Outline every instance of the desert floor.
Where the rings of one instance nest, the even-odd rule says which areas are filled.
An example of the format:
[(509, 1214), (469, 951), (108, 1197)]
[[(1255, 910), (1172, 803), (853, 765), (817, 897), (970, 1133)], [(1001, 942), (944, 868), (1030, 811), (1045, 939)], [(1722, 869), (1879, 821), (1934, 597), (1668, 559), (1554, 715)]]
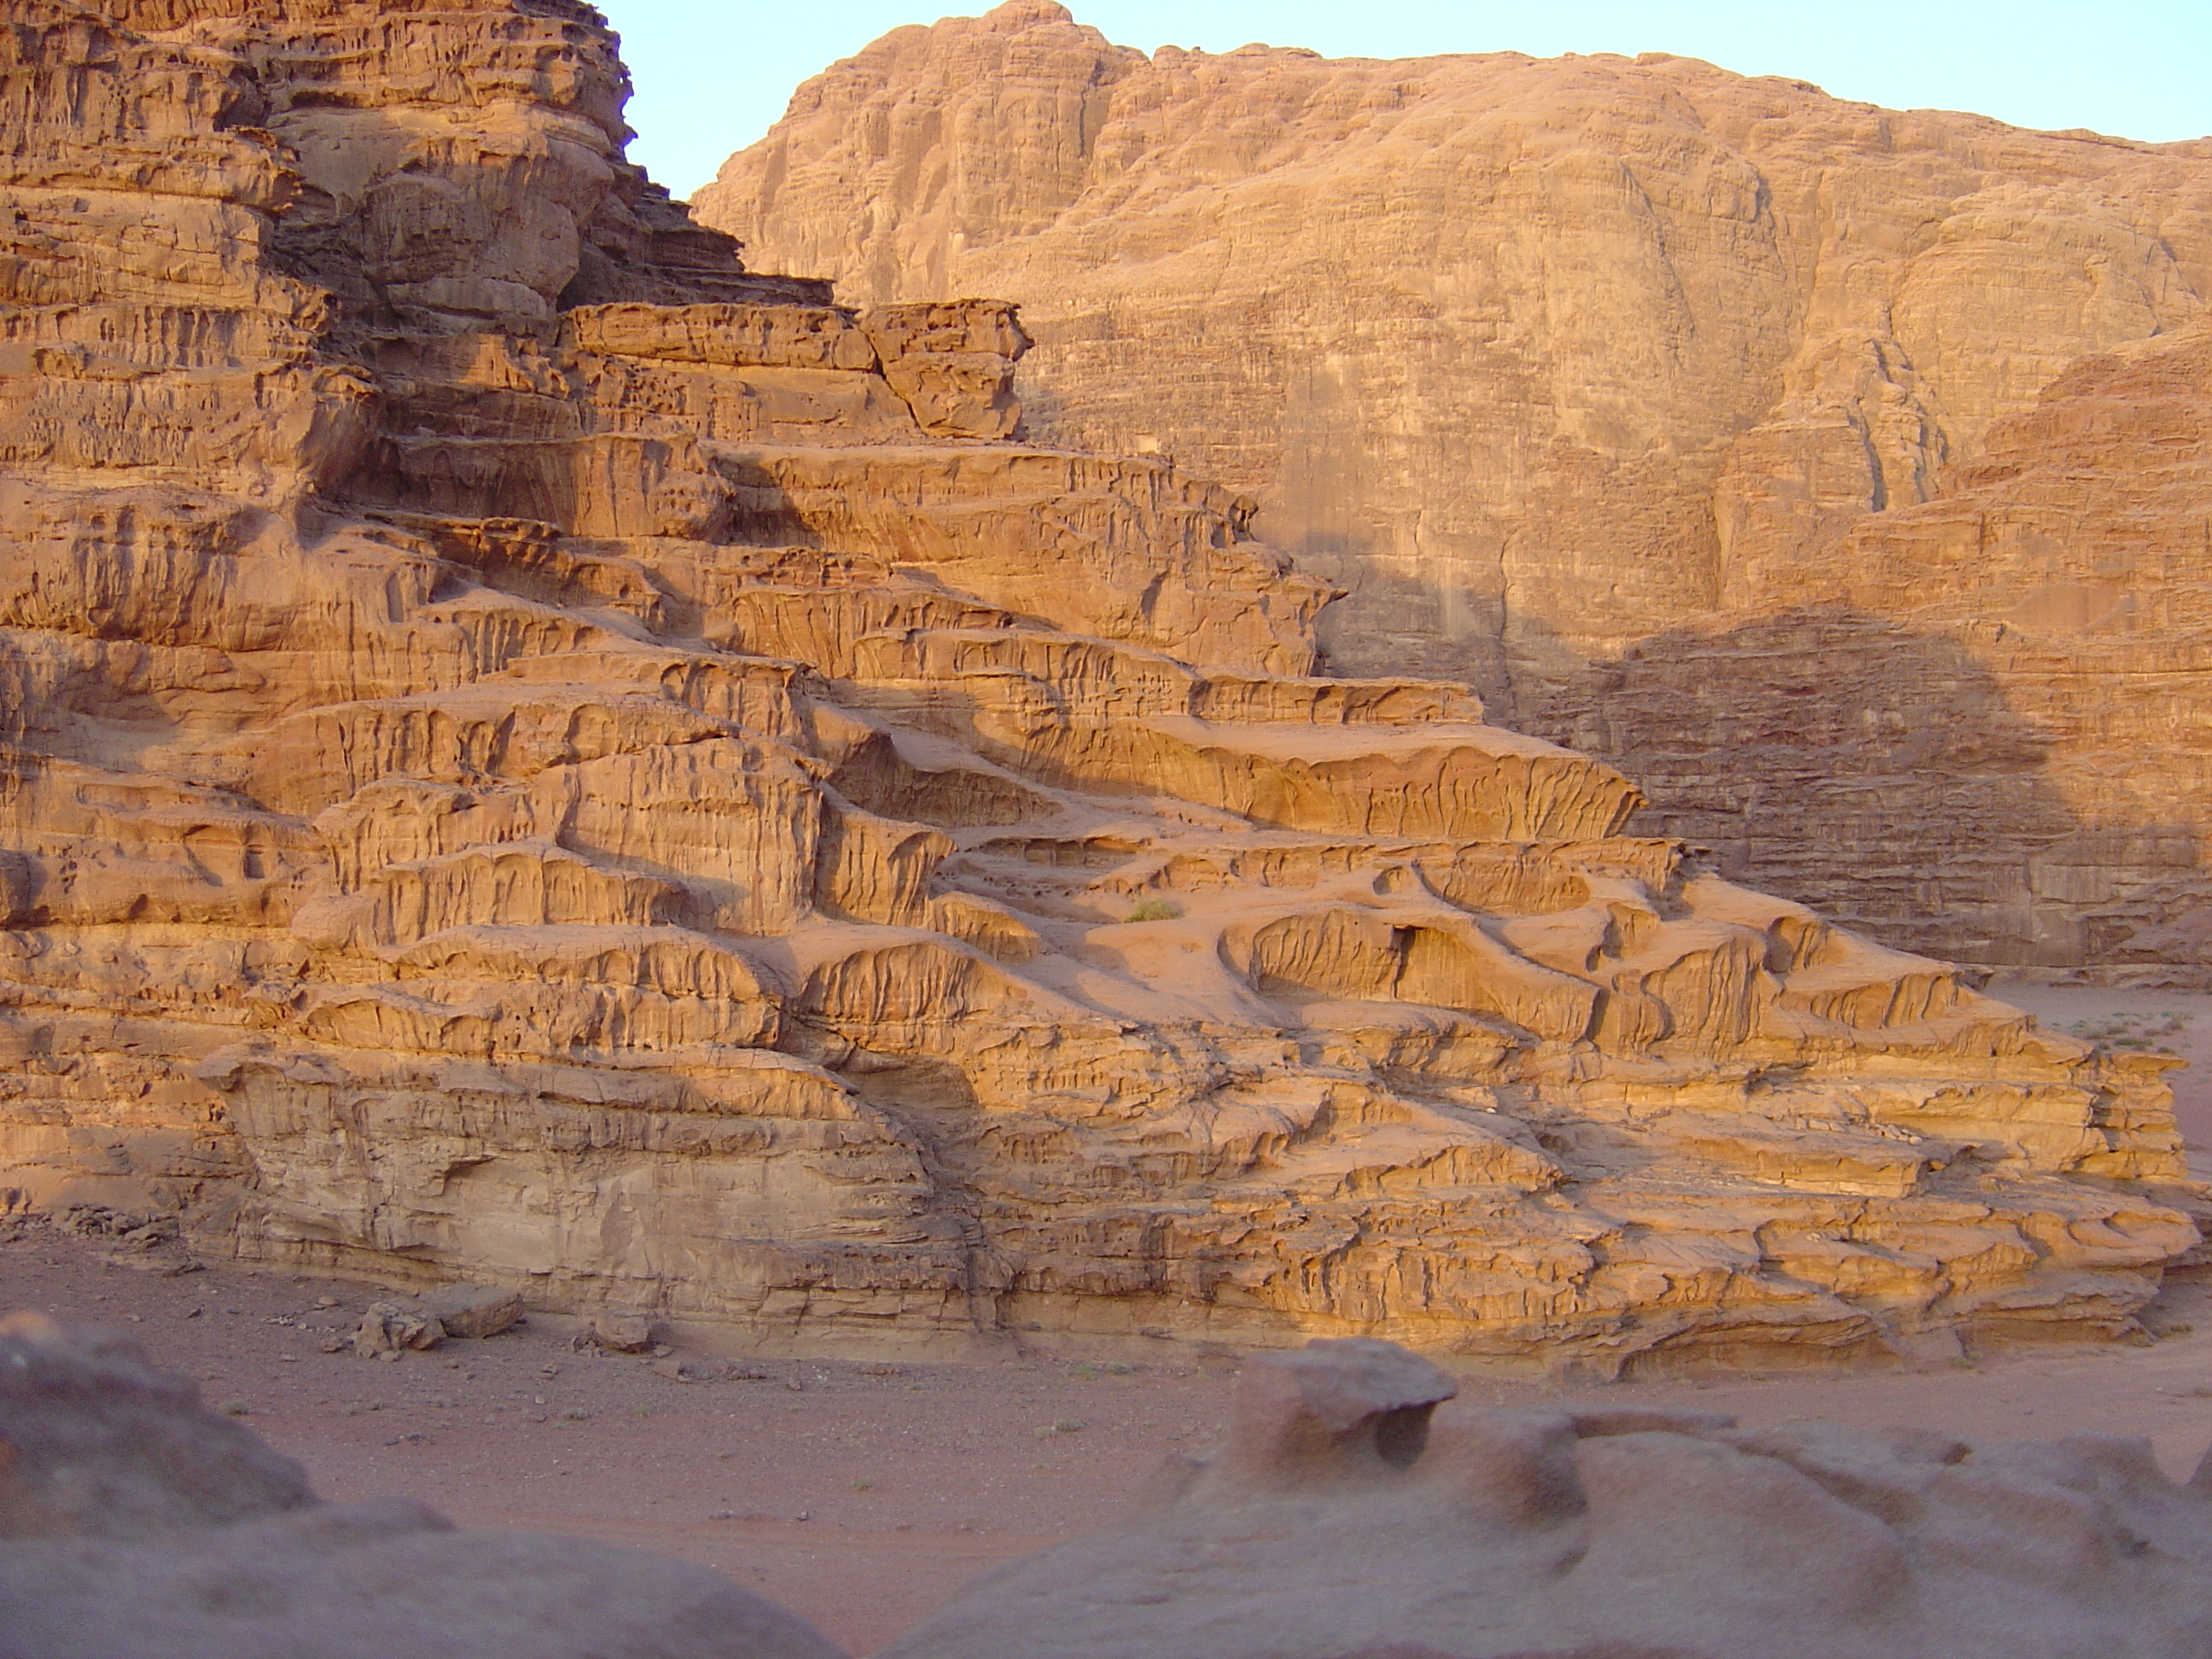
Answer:
[[(1084, 1528), (1128, 1502), (1164, 1452), (1205, 1446), (1222, 1428), (1237, 1364), (1234, 1353), (1169, 1341), (1117, 1359), (1031, 1351), (957, 1363), (758, 1358), (752, 1380), (688, 1384), (655, 1373), (645, 1361), (573, 1349), (574, 1322), (539, 1315), (513, 1333), (383, 1362), (320, 1351), (323, 1341), (351, 1329), (374, 1291), (360, 1284), (216, 1269), (164, 1279), (103, 1264), (90, 1244), (40, 1227), (0, 1248), (0, 1304), (120, 1327), (308, 1468), (326, 1498), (418, 1495), (466, 1523), (582, 1534), (706, 1562), (804, 1613), (857, 1653), (872, 1650), (939, 1607), (977, 1570)], [(2212, 1443), (2212, 1274), (2176, 1275), (2148, 1316), (2155, 1342), (1989, 1355), (1921, 1370), (1718, 1376), (1574, 1388), (1462, 1368), (1462, 1398), (1519, 1406), (1559, 1397), (1692, 1404), (1763, 1424), (1816, 1416), (1866, 1427), (1914, 1423), (1971, 1438), (2048, 1438), (2076, 1432), (2148, 1436), (2169, 1474), (2185, 1476)], [(2062, 1030), (2085, 1024), (2144, 1038), (2199, 1063), (2176, 1076), (2178, 1106), (2205, 1176), (2212, 1167), (2212, 997), (2184, 993), (2071, 990), (2008, 984), (1992, 988)]]

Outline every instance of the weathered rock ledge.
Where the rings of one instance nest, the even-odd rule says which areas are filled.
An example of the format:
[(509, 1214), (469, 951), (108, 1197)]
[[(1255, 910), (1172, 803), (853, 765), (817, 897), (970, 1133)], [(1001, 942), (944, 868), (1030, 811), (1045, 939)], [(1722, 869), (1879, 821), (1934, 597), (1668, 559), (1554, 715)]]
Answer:
[(31, 3), (0, 45), (8, 152), (0, 247), (0, 835), (9, 933), (0, 971), (0, 1182), (21, 1201), (168, 1214), (189, 1249), (425, 1285), (462, 1277), (522, 1289), (536, 1305), (734, 1322), (765, 1342), (964, 1341), (1019, 1330), (1279, 1344), (1338, 1334), (1613, 1370), (1719, 1352), (1816, 1361), (2017, 1336), (2118, 1335), (2197, 1234), (2160, 1062), (2051, 1036), (1941, 963), (1888, 950), (1723, 878), (1679, 841), (1624, 834), (1638, 792), (1607, 766), (1492, 725), (1462, 685), (1317, 675), (1321, 586), (1248, 533), (1249, 504), (1167, 465), (1023, 441), (1007, 386), (1021, 328), (991, 301), (841, 310), (817, 287), (754, 275), (622, 160), (622, 74), (598, 15), (566, 1)]
[(699, 214), (779, 267), (831, 279), (856, 304), (984, 291), (1018, 300), (1039, 343), (1021, 370), (1034, 431), (1080, 446), (1157, 451), (1255, 497), (1257, 531), (1348, 594), (1318, 624), (1331, 660), (1347, 673), (1425, 673), (1473, 682), (1504, 721), (1618, 765), (1651, 797), (1632, 828), (1711, 847), (1722, 870), (1901, 946), (1974, 963), (2148, 981), (2212, 981), (2212, 768), (2202, 689), (2211, 656), (2212, 141), (2161, 145), (2012, 129), (1976, 115), (1890, 111), (1665, 54), (1328, 60), (1290, 47), (1146, 54), (1113, 44), (1054, 3), (1016, 3), (892, 33), (799, 88), (785, 119), (696, 198)]

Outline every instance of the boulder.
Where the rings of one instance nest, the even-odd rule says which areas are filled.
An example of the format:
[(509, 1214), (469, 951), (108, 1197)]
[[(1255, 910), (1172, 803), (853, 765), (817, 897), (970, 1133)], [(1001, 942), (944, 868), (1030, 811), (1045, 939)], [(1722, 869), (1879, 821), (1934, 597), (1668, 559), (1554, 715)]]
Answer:
[(509, 1329), (523, 1316), (523, 1303), (520, 1293), (510, 1290), (465, 1283), (442, 1286), (421, 1299), (425, 1311), (438, 1321), (446, 1337), (480, 1340)]
[(153, 1368), (137, 1346), (112, 1333), (69, 1330), (45, 1315), (21, 1312), (0, 1320), (0, 1538), (131, 1538), (292, 1511), (313, 1503), (305, 1471), (235, 1421), (204, 1410), (194, 1382)]
[[(2212, 1645), (2212, 1456), (2185, 1485), (2162, 1475), (2145, 1441), (2077, 1436), (2053, 1443), (1976, 1445), (1922, 1430), (1868, 1431), (1814, 1422), (1748, 1430), (1718, 1413), (1574, 1407), (1502, 1412), (1441, 1402), (1450, 1389), (1411, 1356), (1317, 1342), (1302, 1354), (1255, 1360), (1240, 1376), (1227, 1445), (1209, 1457), (1170, 1459), (1138, 1511), (1122, 1521), (993, 1571), (878, 1656), (883, 1659), (2191, 1659)], [(1392, 1425), (1434, 1412), (1425, 1443)]]
[(842, 1650), (798, 1617), (698, 1565), (585, 1539), (458, 1529), (430, 1508), (409, 1499), (337, 1505), (155, 1540), (45, 1540), (0, 1546), (0, 1601), (9, 1615), (0, 1632), (0, 1659), (428, 1659), (428, 1656), (465, 1655), (471, 1659), (844, 1659)]
[(640, 1316), (602, 1312), (592, 1316), (587, 1328), (588, 1340), (599, 1346), (618, 1353), (645, 1353), (655, 1346), (651, 1322)]
[(141, 1350), (120, 1338), (19, 1314), (0, 1327), (0, 1659), (389, 1659), (464, 1653), (474, 1659), (844, 1659), (840, 1650), (802, 1620), (698, 1565), (586, 1540), (461, 1529), (422, 1504), (401, 1498), (336, 1506), (315, 1500), (300, 1468), (240, 1426), (203, 1409), (189, 1381), (154, 1370)]
[(436, 1346), (447, 1334), (439, 1318), (421, 1305), (397, 1301), (380, 1301), (371, 1304), (357, 1328), (353, 1339), (354, 1352), (363, 1358), (396, 1357), (408, 1350), (425, 1350)]

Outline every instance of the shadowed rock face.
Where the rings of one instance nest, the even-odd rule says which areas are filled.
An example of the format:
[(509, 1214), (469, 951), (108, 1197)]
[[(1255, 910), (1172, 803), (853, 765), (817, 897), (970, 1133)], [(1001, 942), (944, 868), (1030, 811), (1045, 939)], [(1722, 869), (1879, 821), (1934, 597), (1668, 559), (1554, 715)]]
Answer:
[(1318, 1342), (1300, 1353), (1256, 1360), (1241, 1376), (1229, 1444), (1208, 1459), (1170, 1458), (1146, 1504), (1125, 1521), (987, 1574), (944, 1611), (883, 1650), (885, 1659), (985, 1659), (1016, 1655), (1114, 1659), (1336, 1659), (1428, 1655), (1479, 1659), (2185, 1659), (2212, 1639), (2212, 1460), (2185, 1486), (2166, 1479), (2143, 1440), (2080, 1436), (2054, 1443), (1972, 1445), (1920, 1429), (1872, 1433), (1816, 1423), (1746, 1431), (1718, 1413), (1628, 1408), (1498, 1413), (1443, 1404), (1418, 1455), (1392, 1457), (1384, 1445), (1407, 1401), (1449, 1399), (1449, 1379), (1385, 1345)]
[(732, 1321), (765, 1341), (963, 1340), (1018, 1329), (1281, 1343), (1347, 1333), (1613, 1370), (1725, 1349), (1814, 1360), (1998, 1335), (2121, 1333), (2171, 1257), (2196, 1245), (2161, 1064), (2048, 1036), (1938, 963), (1889, 951), (1726, 879), (1676, 840), (1624, 835), (1638, 791), (1607, 766), (1492, 725), (1461, 684), (1316, 675), (1322, 587), (1248, 532), (1249, 505), (1167, 465), (1012, 440), (1020, 324), (997, 301), (836, 307), (809, 283), (750, 274), (621, 159), (621, 73), (598, 15), (572, 5), (475, 0), (440, 9), (118, 2), (93, 12), (34, 3), (0, 43), (9, 214), (0, 216), (0, 836), (9, 946), (0, 958), (0, 1182), (13, 1201), (174, 1213), (191, 1248), (421, 1283), (458, 1278), (524, 1289), (538, 1305)]
[(190, 1381), (152, 1369), (136, 1346), (109, 1334), (61, 1327), (40, 1315), (0, 1318), (0, 1656), (21, 1659), (346, 1659), (465, 1652), (490, 1659), (842, 1659), (841, 1650), (800, 1619), (702, 1568), (634, 1549), (571, 1538), (461, 1530), (422, 1504), (402, 1498), (328, 1505), (312, 1497), (301, 1472), (240, 1425), (204, 1411)]
[[(1031, 431), (1065, 441), (1162, 452), (1257, 499), (1256, 529), (1350, 595), (1320, 620), (1329, 660), (1350, 673), (1422, 672), (1470, 681), (1510, 723), (1620, 764), (1652, 798), (1638, 826), (1711, 845), (1731, 873), (1864, 925), (1887, 942), (1991, 964), (2090, 965), (2118, 974), (2212, 973), (2201, 699), (2212, 418), (2212, 149), (2018, 131), (1975, 116), (1886, 111), (1684, 59), (1484, 56), (1339, 63), (1294, 50), (1141, 53), (1110, 44), (1048, 0), (1016, 0), (985, 16), (899, 30), (799, 88), (784, 120), (697, 197), (698, 213), (779, 267), (833, 279), (855, 304), (982, 291), (1016, 298), (1039, 344), (1022, 369)], [(1847, 604), (1870, 625), (1825, 641), (1820, 672), (1913, 718), (1928, 659), (1950, 659), (1978, 689), (1935, 715), (1969, 750), (2013, 748), (2020, 783), (2048, 804), (2022, 822), (1973, 809), (1929, 828), (1912, 818), (1941, 770), (1924, 755), (1871, 776), (1834, 751), (1820, 687), (1777, 686), (1793, 666), (1754, 647), (1808, 604)], [(1940, 739), (1910, 723), (1853, 737), (1924, 745)], [(1657, 715), (1719, 701), (1734, 706), (1687, 728)]]

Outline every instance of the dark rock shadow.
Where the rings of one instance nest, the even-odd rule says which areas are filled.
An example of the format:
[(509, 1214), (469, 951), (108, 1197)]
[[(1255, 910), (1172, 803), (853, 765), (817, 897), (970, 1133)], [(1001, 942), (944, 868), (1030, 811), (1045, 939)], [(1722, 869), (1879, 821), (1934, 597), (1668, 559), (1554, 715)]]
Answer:
[(1843, 606), (1796, 609), (1724, 627), (1680, 627), (1649, 636), (1616, 657), (1522, 690), (1522, 727), (1614, 763), (1644, 788), (1650, 801), (1631, 829), (1676, 836), (1711, 848), (1728, 876), (1798, 901), (1893, 945), (1981, 964), (2066, 968), (2112, 958), (2175, 891), (2203, 884), (2197, 832), (2187, 826), (2085, 823), (2050, 778), (2053, 737), (2014, 708), (2000, 684), (1960, 646)]

